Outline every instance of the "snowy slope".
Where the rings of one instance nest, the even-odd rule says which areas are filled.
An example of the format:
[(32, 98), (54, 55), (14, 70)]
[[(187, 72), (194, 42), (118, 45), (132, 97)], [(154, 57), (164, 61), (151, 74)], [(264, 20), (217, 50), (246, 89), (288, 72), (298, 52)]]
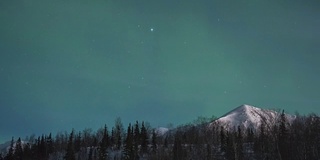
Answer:
[(6, 152), (8, 147), (10, 147), (11, 141), (8, 141), (2, 144), (0, 144), (0, 153), (2, 153)]
[[(0, 144), (0, 154), (2, 152), (3, 153), (7, 152), (10, 148), (11, 142), (12, 141), (8, 141), (3, 144)], [(29, 143), (25, 141), (21, 141), (21, 143), (22, 147), (29, 144)], [(13, 144), (13, 148), (14, 150), (16, 146), (16, 142), (14, 142)]]
[(168, 128), (160, 127), (155, 130), (155, 131), (158, 136), (162, 136), (168, 132), (170, 130)]
[[(236, 108), (210, 124), (211, 125), (215, 124), (216, 123), (220, 124), (226, 128), (232, 129), (239, 126), (246, 128), (251, 128), (255, 129), (259, 127), (261, 123), (262, 122), (266, 122), (266, 124), (273, 124), (279, 120), (280, 116), (281, 113), (271, 110), (263, 109), (256, 107), (244, 104)], [(294, 116), (286, 114), (286, 116), (289, 122), (291, 122), (294, 118)]]

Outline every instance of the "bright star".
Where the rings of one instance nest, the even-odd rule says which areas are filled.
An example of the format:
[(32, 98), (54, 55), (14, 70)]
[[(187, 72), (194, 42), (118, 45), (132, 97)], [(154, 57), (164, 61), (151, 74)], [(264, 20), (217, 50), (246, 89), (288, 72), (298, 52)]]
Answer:
[(155, 30), (152, 28), (149, 30), (152, 32)]

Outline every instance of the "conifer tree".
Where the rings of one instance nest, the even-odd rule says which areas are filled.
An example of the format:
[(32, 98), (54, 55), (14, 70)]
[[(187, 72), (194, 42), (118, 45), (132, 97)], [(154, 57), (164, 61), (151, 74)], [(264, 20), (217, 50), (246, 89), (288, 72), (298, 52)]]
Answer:
[(129, 124), (127, 131), (127, 136), (125, 142), (123, 153), (124, 157), (125, 160), (132, 160), (134, 159), (133, 144), (133, 134), (131, 124)]
[(97, 157), (96, 148), (98, 145), (98, 141), (95, 135), (93, 138), (93, 142), (91, 146), (92, 150), (92, 158), (93, 160), (97, 160)]
[(157, 135), (155, 129), (153, 129), (152, 134), (152, 152), (155, 154), (157, 150)]
[(123, 130), (123, 125), (120, 117), (118, 117), (117, 119), (116, 117), (115, 124), (115, 129), (114, 140), (116, 144), (116, 148), (119, 150), (121, 149), (122, 141), (122, 136), (123, 132), (124, 128)]
[(14, 160), (14, 139), (12, 136), (12, 138), (9, 150), (7, 154), (4, 159), (7, 160)]
[(46, 140), (47, 146), (47, 157), (52, 153), (53, 153), (54, 150), (53, 145), (53, 141), (51, 133), (50, 133)]
[(31, 144), (24, 144), (23, 147), (23, 156), (24, 160), (31, 160), (35, 159), (33, 158), (32, 149), (31, 148), (33, 144), (29, 145)]
[(23, 158), (23, 152), (21, 138), (19, 137), (17, 141), (15, 146), (14, 159), (17, 160), (22, 160)]
[(41, 138), (39, 135), (38, 138), (36, 142), (35, 149), (35, 154), (37, 155), (34, 155), (38, 158), (36, 159), (42, 159), (41, 154)]
[(225, 131), (223, 127), (221, 125), (220, 130), (220, 146), (221, 152), (225, 153), (227, 149), (227, 139)]
[(103, 133), (103, 137), (102, 140), (99, 145), (99, 160), (106, 160), (108, 157), (108, 153), (107, 151), (109, 142), (108, 141), (109, 137), (108, 136), (107, 126), (105, 125)]
[(140, 131), (139, 126), (139, 124), (137, 120), (134, 128), (133, 143), (133, 147), (134, 155), (135, 159), (139, 159), (138, 156), (139, 158), (138, 152), (139, 154), (139, 146), (141, 139)]
[(149, 140), (148, 136), (149, 138), (147, 131), (145, 127), (144, 122), (142, 122), (140, 137), (141, 139), (141, 149), (142, 153), (147, 153), (148, 149), (148, 138)]
[(176, 160), (180, 160), (184, 159), (183, 155), (182, 151), (183, 153), (181, 138), (181, 136), (179, 132), (178, 131), (175, 135), (174, 143), (173, 148), (173, 159)]
[(243, 138), (241, 128), (239, 125), (238, 127), (236, 139), (236, 152), (237, 158), (238, 160), (242, 160), (244, 159), (243, 146)]
[(288, 135), (287, 122), (286, 117), (283, 110), (281, 115), (280, 116), (279, 133), (278, 140), (279, 146), (278, 144), (279, 149), (278, 147), (280, 153), (279, 158), (283, 160), (289, 159), (288, 148), (289, 148), (288, 143)]
[(226, 155), (225, 153), (226, 158), (231, 160), (235, 159), (235, 146), (233, 133), (232, 133), (228, 131), (226, 133)]
[(256, 158), (259, 159), (263, 159), (265, 158), (265, 154), (267, 151), (267, 145), (266, 143), (267, 139), (265, 125), (266, 125), (264, 121), (261, 121), (261, 123), (259, 127), (258, 133), (254, 140), (254, 146), (253, 146)]
[(38, 147), (38, 155), (40, 159), (45, 159), (46, 157), (46, 142), (44, 134), (43, 136), (42, 134), (41, 139), (37, 139), (39, 140)]
[(115, 138), (116, 140), (115, 135), (115, 131), (114, 127), (112, 127), (110, 139), (110, 145), (112, 148), (115, 144)]
[(122, 132), (121, 132), (120, 128), (117, 128), (117, 144), (116, 142), (117, 146), (117, 149), (120, 150), (122, 145), (122, 135), (121, 137)]
[(31, 160), (32, 159), (39, 159), (38, 154), (38, 147), (37, 138), (32, 145), (31, 143), (29, 154), (30, 153)]
[(77, 136), (75, 136), (74, 144), (74, 148), (76, 153), (80, 151), (81, 147), (81, 132), (79, 132)]
[(70, 134), (68, 142), (67, 147), (66, 153), (64, 157), (65, 160), (75, 160), (75, 154), (73, 141), (74, 139), (74, 130), (72, 130), (72, 132)]

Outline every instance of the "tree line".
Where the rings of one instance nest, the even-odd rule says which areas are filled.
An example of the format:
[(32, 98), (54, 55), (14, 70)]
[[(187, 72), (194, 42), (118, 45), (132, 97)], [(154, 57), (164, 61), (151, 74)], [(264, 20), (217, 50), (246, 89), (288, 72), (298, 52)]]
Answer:
[(296, 117), (293, 121), (289, 121), (283, 112), (273, 121), (266, 121), (262, 119), (258, 128), (245, 128), (242, 126), (236, 126), (232, 128), (227, 127), (210, 118), (200, 117), (192, 123), (182, 125), (172, 129), (162, 135), (158, 133), (156, 129), (151, 127), (148, 123), (142, 122), (129, 123), (125, 130), (120, 118), (115, 119), (115, 125), (110, 129), (106, 125), (94, 132), (90, 129), (86, 129), (76, 132), (73, 128), (70, 133), (64, 132), (57, 133), (53, 138), (51, 133), (37, 137), (33, 135), (22, 141), (20, 137), (16, 141), (12, 138), (10, 146), (7, 151), (0, 154), (0, 160), (57, 160), (61, 159), (70, 160), (140, 160), (144, 159), (157, 160), (184, 160), (188, 159), (197, 160), (225, 160), (265, 159), (274, 160), (311, 160), (320, 158), (320, 117), (314, 113), (307, 116), (296, 115)]

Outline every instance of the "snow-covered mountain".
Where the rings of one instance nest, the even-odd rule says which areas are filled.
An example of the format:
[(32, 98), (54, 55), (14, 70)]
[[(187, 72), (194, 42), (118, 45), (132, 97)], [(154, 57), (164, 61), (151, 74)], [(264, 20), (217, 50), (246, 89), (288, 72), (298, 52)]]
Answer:
[[(8, 151), (10, 149), (11, 141), (8, 141), (2, 144), (0, 144), (0, 153), (4, 153)], [(29, 143), (25, 141), (21, 141), (21, 144), (23, 148), (24, 146), (29, 144)], [(16, 140), (13, 144), (13, 148), (15, 151), (15, 148), (17, 143)]]
[(11, 141), (8, 141), (2, 144), (0, 144), (0, 153), (2, 153), (6, 152), (8, 147), (10, 147)]
[[(246, 128), (251, 128), (255, 129), (259, 127), (263, 121), (267, 124), (273, 124), (279, 120), (281, 113), (277, 112), (273, 110), (263, 109), (245, 104), (240, 106), (229, 112), (220, 118), (211, 123), (210, 125), (213, 125), (217, 123), (223, 126), (228, 129), (232, 129), (239, 126)], [(289, 122), (291, 122), (295, 117), (291, 115), (287, 114), (285, 114)]]
[(158, 136), (162, 136), (168, 132), (170, 130), (167, 128), (163, 127), (159, 127), (158, 129), (157, 127), (155, 131)]

